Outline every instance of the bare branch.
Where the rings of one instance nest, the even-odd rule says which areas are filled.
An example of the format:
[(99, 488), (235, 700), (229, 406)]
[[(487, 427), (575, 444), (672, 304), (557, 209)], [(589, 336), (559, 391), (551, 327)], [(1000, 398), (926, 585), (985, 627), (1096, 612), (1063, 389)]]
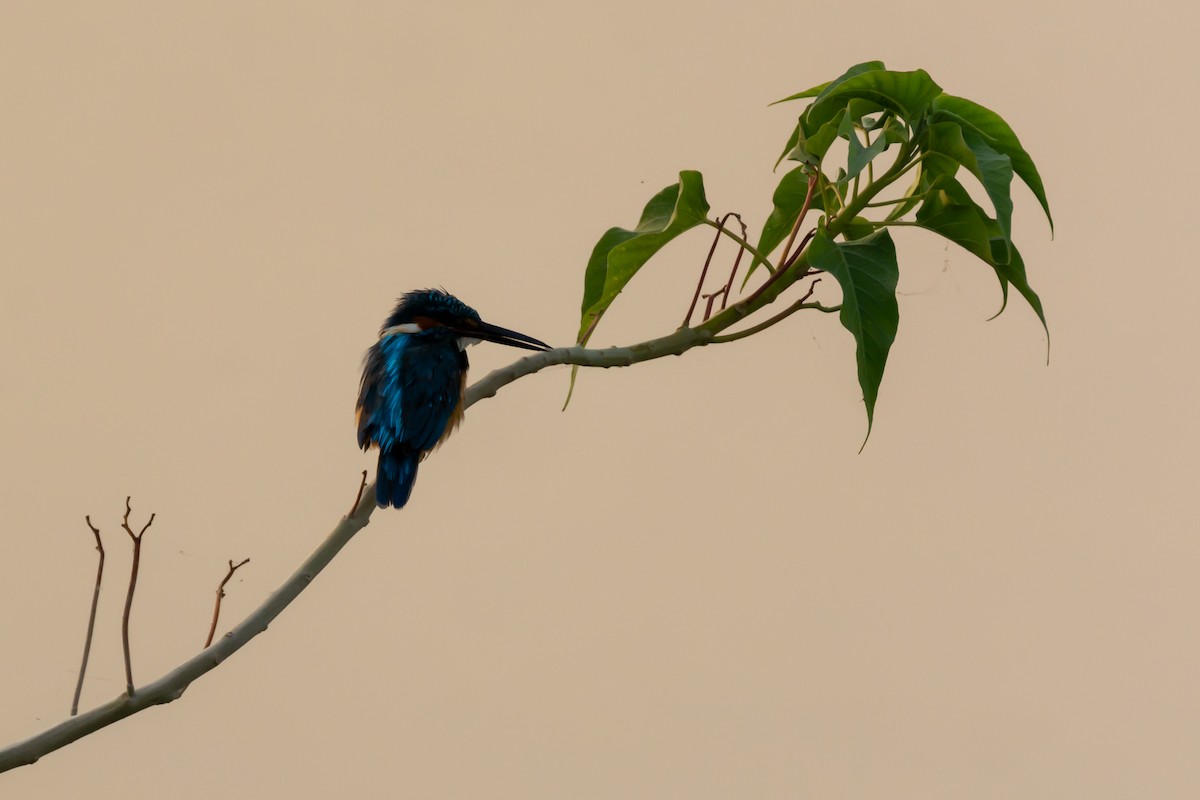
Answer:
[(217, 666), (260, 633), (302, 592), (357, 532), (367, 525), (374, 506), (373, 499), (367, 496), (353, 515), (343, 518), (329, 536), (285, 583), (243, 621), (213, 645), (154, 682), (145, 685), (134, 695), (124, 694), (98, 707), (67, 720), (27, 739), (0, 750), (0, 772), (35, 762), (41, 757), (100, 729), (147, 708), (177, 700), (192, 682)]
[(131, 511), (130, 499), (127, 495), (126, 506), (126, 511), (123, 519), (122, 526), (132, 540), (133, 546), (133, 552), (129, 585), (122, 620), (122, 640), (125, 671), (127, 684), (126, 688), (128, 696), (132, 697), (134, 693), (134, 687), (131, 668), (131, 659), (129, 639), (129, 623), (134, 594), (138, 575), (142, 537), (152, 524), (155, 518), (155, 513), (151, 514), (147, 522), (138, 534), (134, 534), (128, 522)]
[(811, 205), (818, 179), (818, 173), (810, 174), (807, 193), (785, 246), (781, 254), (777, 272), (784, 270), (794, 258), (790, 259), (792, 245), (801, 227)]
[(90, 521), (90, 515), (85, 515), (85, 520), (95, 539), (98, 553), (98, 566), (92, 601), (88, 620), (81, 666), (77, 683), (71, 706), (71, 716), (75, 716), (78, 712), (78, 707), (90, 654), (90, 650), (93, 636), (105, 559), (105, 552), (102, 544), (100, 532)]
[[(731, 293), (733, 284), (739, 268), (740, 262), (746, 250), (744, 246), (740, 246), (736, 257), (728, 280), (722, 291), (722, 297), (721, 310), (724, 310)], [(743, 241), (747, 239), (748, 235), (747, 227), (740, 215), (734, 214), (741, 228)]]
[[(0, 750), (0, 772), (28, 764), (87, 735), (152, 706), (172, 702), (180, 697), (191, 683), (217, 666), (259, 634), (299, 595), (357, 533), (368, 524), (375, 509), (372, 483), (363, 488), (357, 508), (343, 518), (293, 575), (231, 631), (219, 640), (172, 671), (133, 693), (128, 692), (103, 705), (73, 717), (38, 734)], [(701, 327), (680, 329), (667, 336), (630, 346), (592, 350), (577, 346), (536, 353), (489, 374), (468, 389), (464, 405), (469, 406), (498, 393), (501, 388), (524, 376), (554, 365), (571, 364), (594, 367), (622, 367), (670, 355), (679, 355), (694, 347), (707, 345), (720, 328), (707, 324)], [(753, 309), (739, 309), (737, 304), (722, 325), (729, 325)], [(128, 510), (124, 527), (135, 542), (146, 532), (149, 522), (136, 537), (127, 524)]]
[(700, 299), (700, 294), (704, 286), (704, 278), (708, 277), (708, 265), (713, 263), (713, 254), (721, 241), (721, 234), (725, 232), (725, 222), (729, 215), (725, 215), (716, 221), (716, 232), (713, 236), (713, 246), (708, 248), (708, 255), (704, 259), (704, 265), (700, 271), (700, 278), (696, 283), (696, 293), (691, 296), (691, 304), (688, 308), (688, 313), (684, 314), (683, 323), (678, 327), (688, 327), (691, 323), (691, 316), (696, 310), (696, 304)]
[[(225, 594), (224, 588), (228, 582), (233, 576), (238, 569), (248, 563), (251, 559), (247, 558), (235, 565), (232, 560), (228, 561), (229, 568), (227, 573), (224, 578), (220, 583), (216, 591), (216, 599), (210, 629), (203, 648), (207, 649), (211, 644), (217, 627), (220, 612), (221, 602)], [(363, 473), (365, 485), (366, 470)], [(360, 489), (360, 499), (361, 497), (361, 487)]]

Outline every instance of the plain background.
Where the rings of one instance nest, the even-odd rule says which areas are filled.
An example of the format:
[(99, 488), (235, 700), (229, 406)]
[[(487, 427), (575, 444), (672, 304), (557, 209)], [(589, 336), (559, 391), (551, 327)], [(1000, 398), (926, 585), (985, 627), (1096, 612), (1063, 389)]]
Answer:
[[(0, 501), (5, 529), (0, 567), (0, 741), (22, 739), (67, 715), (96, 564), (85, 513), (102, 527), (110, 558), (84, 707), (123, 691), (118, 628), (130, 550), (118, 523), (129, 493), (137, 525), (152, 511), (133, 622), (135, 679), (147, 683), (198, 650), (227, 559), (252, 558), (228, 588), (226, 628), (278, 586), (346, 511), (368, 457), (356, 450), (351, 419), (361, 356), (399, 292), (440, 284), (476, 306), (484, 318), (562, 345), (574, 338), (585, 259), (604, 228), (635, 223), (644, 202), (685, 168), (703, 170), (714, 211), (740, 210), (756, 232), (770, 207), (771, 166), (801, 107), (766, 105), (871, 58), (929, 71), (942, 86), (1004, 114), (1040, 166), (1057, 224), (1054, 241), (1029, 191), (1016, 189), (1015, 233), (1051, 321), (1051, 365), (1040, 325), (1019, 298), (994, 322), (1000, 294), (988, 268), (928, 235), (900, 235), (901, 321), (868, 447), (850, 337), (832, 317), (799, 315), (762, 336), (620, 371), (585, 372), (565, 414), (566, 368), (528, 377), (472, 409), (462, 430), (424, 466), (410, 508), (380, 515), (271, 629), (172, 704), (125, 721), (0, 779), (4, 797), (1037, 798), (1196, 797), (1200, 792), (1200, 644), (1197, 640), (1197, 266), (1194, 253), (1195, 18), (1154, 3), (749, 3), (4, 3), (0, 8)], [(629, 343), (670, 332), (682, 318), (708, 236), (700, 233), (668, 251), (621, 296), (593, 343)], [(518, 353), (484, 344), (471, 351), (476, 378)]]

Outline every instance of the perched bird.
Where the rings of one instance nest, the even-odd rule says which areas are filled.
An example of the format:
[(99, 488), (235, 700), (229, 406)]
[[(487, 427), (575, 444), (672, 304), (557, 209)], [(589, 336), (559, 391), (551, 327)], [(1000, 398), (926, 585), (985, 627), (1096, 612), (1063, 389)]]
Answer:
[(468, 361), (465, 348), (482, 340), (538, 351), (551, 349), (547, 344), (531, 337), (483, 322), (477, 312), (453, 296), (441, 290), (415, 290), (402, 296), (380, 330), (380, 339), (366, 353), (357, 406), (357, 440), (363, 451), (378, 445), (379, 451), (375, 498), (379, 507), (403, 507), (409, 499), (419, 462), (452, 432), (462, 419)]

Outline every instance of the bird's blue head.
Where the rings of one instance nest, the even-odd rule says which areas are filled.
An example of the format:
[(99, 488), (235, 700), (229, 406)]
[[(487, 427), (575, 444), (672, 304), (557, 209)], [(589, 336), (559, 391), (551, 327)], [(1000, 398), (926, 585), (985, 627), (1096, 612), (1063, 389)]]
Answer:
[(424, 330), (440, 325), (447, 326), (471, 321), (480, 322), (480, 316), (476, 311), (445, 291), (433, 289), (411, 291), (400, 297), (395, 308), (382, 326), (381, 335), (385, 330), (396, 326), (417, 324)]
[(447, 292), (435, 289), (409, 291), (399, 299), (396, 306), (381, 328), (380, 338), (403, 334), (455, 335), (461, 346), (483, 340), (531, 350), (549, 350), (551, 346), (529, 336), (484, 322), (475, 310)]

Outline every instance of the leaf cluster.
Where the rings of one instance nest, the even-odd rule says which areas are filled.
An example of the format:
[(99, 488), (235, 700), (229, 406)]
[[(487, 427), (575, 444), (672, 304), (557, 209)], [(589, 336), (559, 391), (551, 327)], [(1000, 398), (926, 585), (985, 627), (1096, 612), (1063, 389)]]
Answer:
[[(754, 244), (711, 219), (701, 173), (689, 170), (651, 199), (634, 229), (614, 227), (605, 232), (593, 249), (585, 271), (578, 344), (587, 344), (607, 310), (641, 268), (675, 238), (699, 226), (711, 226), (750, 256), (742, 292), (759, 266), (769, 274), (763, 283), (733, 305), (700, 323), (718, 342), (741, 337), (780, 321), (800, 308), (838, 311), (841, 323), (856, 339), (856, 360), (870, 431), (879, 388), (900, 321), (896, 293), (900, 267), (889, 228), (904, 225), (920, 227), (959, 245), (992, 269), (1000, 285), (1005, 310), (1010, 287), (1021, 295), (1046, 327), (1043, 305), (1028, 281), (1024, 262), (1012, 238), (1012, 187), (1014, 176), (1026, 184), (1053, 225), (1043, 183), (1034, 162), (1004, 118), (974, 101), (948, 94), (923, 70), (893, 71), (877, 60), (856, 65), (835, 79), (783, 98), (779, 104), (808, 99), (775, 164), (796, 164), (782, 175), (773, 194), (773, 208)], [(821, 273), (833, 277), (841, 287), (842, 303), (834, 309), (802, 301), (763, 324), (738, 334), (717, 334), (773, 303), (792, 284)], [(817, 216), (798, 246), (792, 247), (810, 212)], [(967, 186), (973, 184), (986, 199), (986, 206), (976, 202)], [(889, 199), (878, 199), (892, 186)]]

